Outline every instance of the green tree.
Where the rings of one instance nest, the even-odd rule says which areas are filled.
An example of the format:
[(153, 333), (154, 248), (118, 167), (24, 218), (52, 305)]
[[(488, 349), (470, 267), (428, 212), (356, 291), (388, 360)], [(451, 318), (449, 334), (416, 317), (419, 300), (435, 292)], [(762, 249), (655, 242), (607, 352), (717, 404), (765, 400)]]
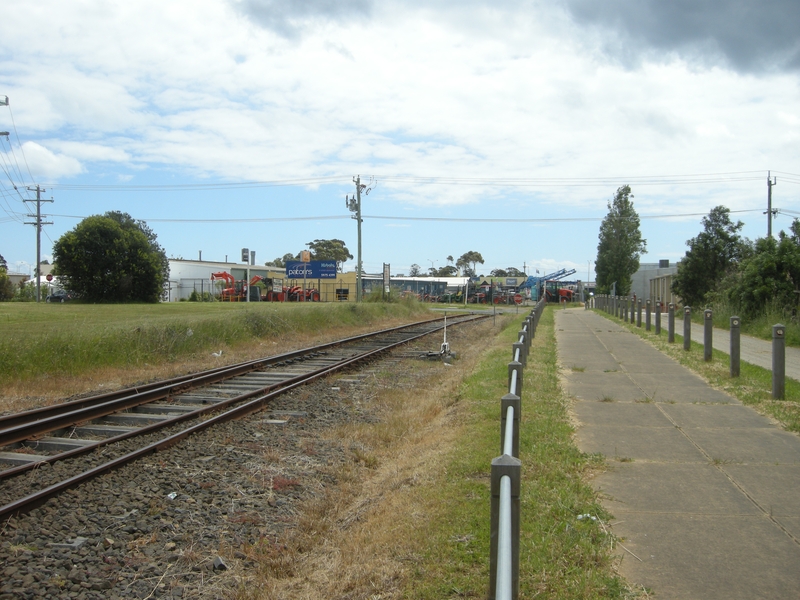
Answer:
[(456, 267), (463, 270), (465, 275), (470, 276), (475, 276), (477, 272), (476, 267), (478, 263), (484, 264), (484, 260), (481, 254), (476, 251), (468, 251), (459, 257), (456, 262)]
[[(155, 257), (157, 256), (163, 280), (162, 285), (168, 281), (169, 277), (169, 260), (166, 253), (157, 241), (157, 236), (153, 230), (142, 220), (137, 220), (127, 213), (116, 211), (107, 211), (104, 216), (116, 221), (126, 231), (130, 231), (134, 232), (139, 231), (145, 235), (148, 241), (149, 249), (150, 253)], [(47, 260), (42, 262), (47, 265)]]
[(421, 272), (421, 267), (417, 264), (415, 263), (410, 266), (409, 275), (409, 277), (419, 277)]
[(432, 276), (441, 277), (453, 277), (457, 275), (457, 269), (451, 265), (447, 265), (437, 270), (435, 269), (432, 270)]
[(299, 260), (299, 256), (295, 255), (291, 253), (287, 253), (280, 257), (274, 259), (270, 262), (266, 262), (264, 266), (270, 266), (278, 268), (285, 268), (287, 262), (290, 261)]
[(13, 284), (7, 273), (7, 270), (5, 266), (0, 266), (0, 301), (4, 301), (11, 300), (14, 296), (15, 292)]
[(598, 250), (596, 262), (597, 288), (602, 293), (609, 293), (616, 281), (616, 294), (626, 295), (630, 292), (633, 274), (638, 270), (640, 255), (646, 252), (646, 241), (642, 239), (640, 228), (640, 219), (633, 206), (630, 186), (626, 185), (617, 189), (615, 196), (608, 204), (609, 211), (600, 226)]
[(288, 252), (281, 257), (272, 259), (272, 261), (263, 264), (266, 266), (269, 267), (274, 267), (278, 269), (282, 269), (286, 267), (286, 263), (292, 260), (300, 260), (300, 256), (296, 256), (290, 252)]
[(495, 277), (524, 277), (526, 276), (524, 272), (514, 267), (509, 267), (505, 269), (495, 269), (490, 272), (490, 276)]
[(353, 258), (346, 246), (344, 241), (338, 239), (324, 240), (318, 239), (306, 244), (309, 248), (312, 260), (335, 260), (337, 263), (337, 269), (342, 272), (344, 262)]
[(734, 269), (741, 258), (746, 247), (739, 234), (744, 224), (740, 221), (733, 223), (730, 219), (730, 210), (723, 206), (717, 206), (701, 221), (705, 230), (686, 242), (689, 248), (678, 265), (678, 271), (673, 278), (672, 291), (680, 297), (685, 305), (697, 307), (703, 306), (709, 293), (715, 290), (726, 275)]
[(7, 273), (7, 269), (8, 269), (6, 260), (1, 254), (0, 257), (0, 269), (2, 269), (6, 271)]
[(164, 284), (168, 276), (168, 260), (164, 251), (157, 243), (155, 234), (141, 221), (135, 220), (127, 214), (113, 211), (101, 216), (88, 217), (56, 241), (53, 248), (54, 258), (54, 274), (61, 277), (63, 287), (87, 302), (157, 302), (162, 298)]
[(737, 273), (730, 279), (734, 282), (727, 288), (727, 294), (731, 302), (744, 316), (753, 317), (764, 313), (767, 307), (786, 308), (797, 307), (800, 288), (800, 221), (794, 220), (788, 235), (781, 230), (778, 240), (771, 238), (761, 238), (756, 241), (752, 255), (742, 260)]

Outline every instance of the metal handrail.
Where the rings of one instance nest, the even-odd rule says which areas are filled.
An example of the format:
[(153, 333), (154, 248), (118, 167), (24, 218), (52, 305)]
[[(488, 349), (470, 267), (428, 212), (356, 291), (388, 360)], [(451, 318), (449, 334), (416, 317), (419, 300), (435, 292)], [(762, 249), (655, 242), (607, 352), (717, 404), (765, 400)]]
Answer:
[(513, 406), (509, 406), (506, 413), (506, 421), (504, 443), (503, 454), (512, 455), (513, 441), (514, 410)]
[[(505, 410), (505, 424), (501, 428), (503, 455), (492, 461), (492, 533), (494, 554), (490, 557), (494, 590), (490, 584), (490, 597), (494, 600), (513, 600), (518, 596), (519, 524), (519, 475), (521, 462), (514, 456), (515, 440), (515, 419), (518, 423), (521, 412), (520, 404), (522, 373), (538, 319), (545, 304), (540, 300), (531, 312), (531, 318), (526, 320), (517, 342), (513, 346), (513, 364), (509, 366), (509, 395), (502, 399), (503, 404), (509, 403)], [(519, 408), (520, 414), (515, 414), (515, 406)]]
[(495, 599), (512, 599), (512, 530), (511, 515), (511, 477), (503, 476), (501, 480), (499, 525), (498, 530), (498, 545), (497, 578), (495, 592)]

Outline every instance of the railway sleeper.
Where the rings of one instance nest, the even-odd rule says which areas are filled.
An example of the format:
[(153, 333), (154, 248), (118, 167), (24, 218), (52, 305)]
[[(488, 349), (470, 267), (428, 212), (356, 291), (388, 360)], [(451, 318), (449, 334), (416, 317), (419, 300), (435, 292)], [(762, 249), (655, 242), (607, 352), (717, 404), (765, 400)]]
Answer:
[(157, 422), (162, 422), (174, 418), (171, 416), (167, 416), (159, 414), (145, 413), (116, 413), (99, 418), (97, 421), (103, 423), (129, 425), (142, 426)]
[(13, 452), (0, 452), (0, 464), (6, 464), (16, 466), (45, 461), (48, 457), (44, 455), (32, 454)]
[(63, 452), (96, 444), (98, 440), (89, 440), (77, 438), (55, 437), (48, 436), (34, 441), (27, 441), (22, 443), (23, 447), (48, 452)]
[(171, 400), (185, 404), (202, 405), (217, 404), (226, 398), (211, 396), (201, 396), (189, 394), (181, 394), (181, 395), (172, 397)]
[(138, 428), (134, 427), (128, 427), (111, 425), (107, 425), (96, 423), (90, 423), (73, 428), (71, 432), (75, 435), (82, 436), (92, 436), (102, 438), (108, 438), (113, 437), (134, 431)]
[(182, 415), (196, 410), (194, 407), (177, 404), (148, 403), (143, 405), (137, 406), (132, 409), (135, 413), (146, 413), (170, 415)]

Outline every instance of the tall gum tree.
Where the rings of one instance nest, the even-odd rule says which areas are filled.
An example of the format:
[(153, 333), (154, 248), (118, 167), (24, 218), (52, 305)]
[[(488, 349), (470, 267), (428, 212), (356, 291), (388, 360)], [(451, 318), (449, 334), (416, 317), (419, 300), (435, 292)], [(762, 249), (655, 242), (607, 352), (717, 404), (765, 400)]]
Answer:
[(640, 228), (640, 219), (633, 206), (631, 189), (628, 184), (618, 188), (613, 199), (608, 202), (608, 213), (601, 223), (597, 256), (595, 268), (598, 292), (609, 293), (616, 282), (615, 292), (619, 295), (627, 295), (631, 290), (632, 276), (639, 268), (641, 254), (646, 252), (646, 240), (642, 239)]

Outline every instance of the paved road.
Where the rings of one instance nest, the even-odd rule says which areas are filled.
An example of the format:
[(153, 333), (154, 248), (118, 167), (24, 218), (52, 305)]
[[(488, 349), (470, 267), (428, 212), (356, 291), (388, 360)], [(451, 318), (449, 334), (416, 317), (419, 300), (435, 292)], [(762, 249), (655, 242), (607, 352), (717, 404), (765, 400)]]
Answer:
[(643, 586), (660, 599), (747, 600), (758, 598), (800, 598), (800, 439), (726, 394), (710, 387), (700, 378), (619, 325), (590, 311), (573, 309), (556, 312), (558, 353), (577, 423), (576, 442), (583, 452), (604, 454), (609, 468), (594, 480), (613, 519), (611, 528), (620, 539), (621, 572), (632, 585)]

